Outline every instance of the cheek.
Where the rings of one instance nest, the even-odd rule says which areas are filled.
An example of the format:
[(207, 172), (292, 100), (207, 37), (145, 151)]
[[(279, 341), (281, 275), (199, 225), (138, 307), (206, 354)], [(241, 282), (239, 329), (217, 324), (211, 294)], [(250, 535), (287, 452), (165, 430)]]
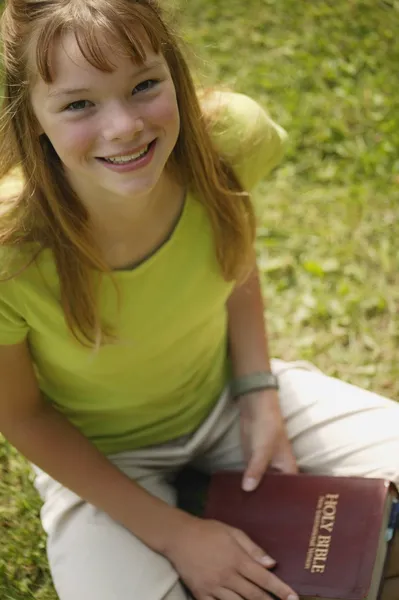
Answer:
[(151, 108), (151, 113), (150, 117), (153, 123), (171, 130), (178, 130), (180, 122), (179, 113), (175, 95), (171, 93), (167, 94), (166, 93), (156, 99)]
[(78, 123), (70, 123), (58, 123), (52, 127), (48, 128), (46, 132), (57, 154), (63, 162), (86, 155), (93, 143), (94, 135), (90, 128)]

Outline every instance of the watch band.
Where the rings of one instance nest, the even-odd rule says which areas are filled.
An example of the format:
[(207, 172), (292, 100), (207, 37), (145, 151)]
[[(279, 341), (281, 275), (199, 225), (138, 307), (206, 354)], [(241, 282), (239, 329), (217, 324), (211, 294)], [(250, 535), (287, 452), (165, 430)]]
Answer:
[(278, 380), (276, 376), (271, 372), (257, 372), (251, 374), (242, 376), (235, 379), (231, 382), (231, 394), (233, 398), (247, 394), (257, 390), (268, 389), (279, 389)]

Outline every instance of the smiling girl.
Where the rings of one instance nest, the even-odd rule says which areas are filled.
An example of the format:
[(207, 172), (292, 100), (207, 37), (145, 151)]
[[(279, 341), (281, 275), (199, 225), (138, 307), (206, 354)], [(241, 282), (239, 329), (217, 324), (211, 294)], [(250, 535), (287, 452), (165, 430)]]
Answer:
[(208, 472), (226, 468), (243, 470), (243, 489), (253, 491), (269, 463), (291, 473), (299, 468), (312, 472), (388, 477), (399, 483), (399, 409), (394, 403), (325, 376), (311, 366), (269, 361), (258, 274), (253, 248), (256, 223), (249, 190), (280, 161), (285, 134), (254, 100), (239, 94), (215, 92), (199, 101), (182, 53), (154, 0), (7, 0), (2, 22), (5, 73), (0, 152), (0, 177), (19, 167), (22, 184), (20, 192), (2, 201), (0, 227), (2, 277), (0, 284), (0, 429), (11, 443), (32, 462), (43, 503), (41, 518), (48, 537), (48, 555), (55, 586), (61, 600), (208, 600), (297, 599), (295, 592), (268, 569), (275, 561), (240, 531), (187, 514), (177, 507), (173, 480), (187, 463)]

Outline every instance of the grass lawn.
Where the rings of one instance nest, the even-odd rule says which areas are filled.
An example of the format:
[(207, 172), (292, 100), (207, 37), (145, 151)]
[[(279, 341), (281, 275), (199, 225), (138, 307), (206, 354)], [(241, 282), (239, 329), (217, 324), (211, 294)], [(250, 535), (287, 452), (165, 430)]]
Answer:
[[(269, 181), (262, 184), (257, 194), (264, 200), (258, 246), (268, 310), (270, 337), (274, 356), (309, 359), (329, 373), (399, 400), (399, 255), (398, 250), (399, 228), (399, 101), (397, 92), (399, 3), (395, 0), (314, 0), (310, 2), (290, 0), (192, 0), (172, 0), (178, 19), (191, 50), (199, 81), (208, 85), (219, 81), (262, 102), (291, 135), (286, 160)], [(45, 540), (38, 521), (39, 504), (26, 465), (12, 448), (0, 439), (0, 599), (5, 600), (55, 600), (45, 559)]]

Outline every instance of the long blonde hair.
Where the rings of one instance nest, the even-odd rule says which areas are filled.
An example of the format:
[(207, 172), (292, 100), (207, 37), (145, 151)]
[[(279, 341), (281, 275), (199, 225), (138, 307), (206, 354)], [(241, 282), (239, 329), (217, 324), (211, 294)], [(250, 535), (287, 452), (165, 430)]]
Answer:
[(216, 151), (210, 137), (210, 116), (204, 118), (190, 72), (175, 35), (166, 24), (158, 4), (153, 0), (8, 0), (2, 17), (2, 32), (4, 76), (4, 98), (0, 119), (0, 179), (18, 165), (23, 172), (23, 190), (11, 203), (6, 217), (0, 220), (0, 245), (20, 248), (29, 244), (39, 252), (44, 248), (52, 251), (59, 277), (61, 300), (67, 323), (74, 337), (85, 345), (97, 344), (113, 338), (112, 325), (101, 323), (97, 300), (99, 279), (93, 272), (103, 275), (110, 272), (91, 236), (88, 213), (68, 183), (60, 161), (48, 139), (38, 135), (30, 100), (30, 84), (27, 65), (28, 57), (35, 53), (37, 72), (47, 82), (51, 82), (51, 52), (54, 45), (65, 32), (73, 31), (83, 55), (94, 66), (105, 71), (113, 70), (101, 48), (101, 33), (114, 34), (120, 39), (122, 47), (140, 62), (145, 60), (144, 47), (133, 31), (143, 30), (155, 53), (162, 52), (168, 65), (176, 90), (181, 122), (178, 140), (166, 166), (178, 180), (194, 189), (206, 209), (213, 229), (216, 254), (223, 276), (228, 280), (240, 279), (249, 263), (255, 229), (255, 218), (250, 200), (227, 161)]

